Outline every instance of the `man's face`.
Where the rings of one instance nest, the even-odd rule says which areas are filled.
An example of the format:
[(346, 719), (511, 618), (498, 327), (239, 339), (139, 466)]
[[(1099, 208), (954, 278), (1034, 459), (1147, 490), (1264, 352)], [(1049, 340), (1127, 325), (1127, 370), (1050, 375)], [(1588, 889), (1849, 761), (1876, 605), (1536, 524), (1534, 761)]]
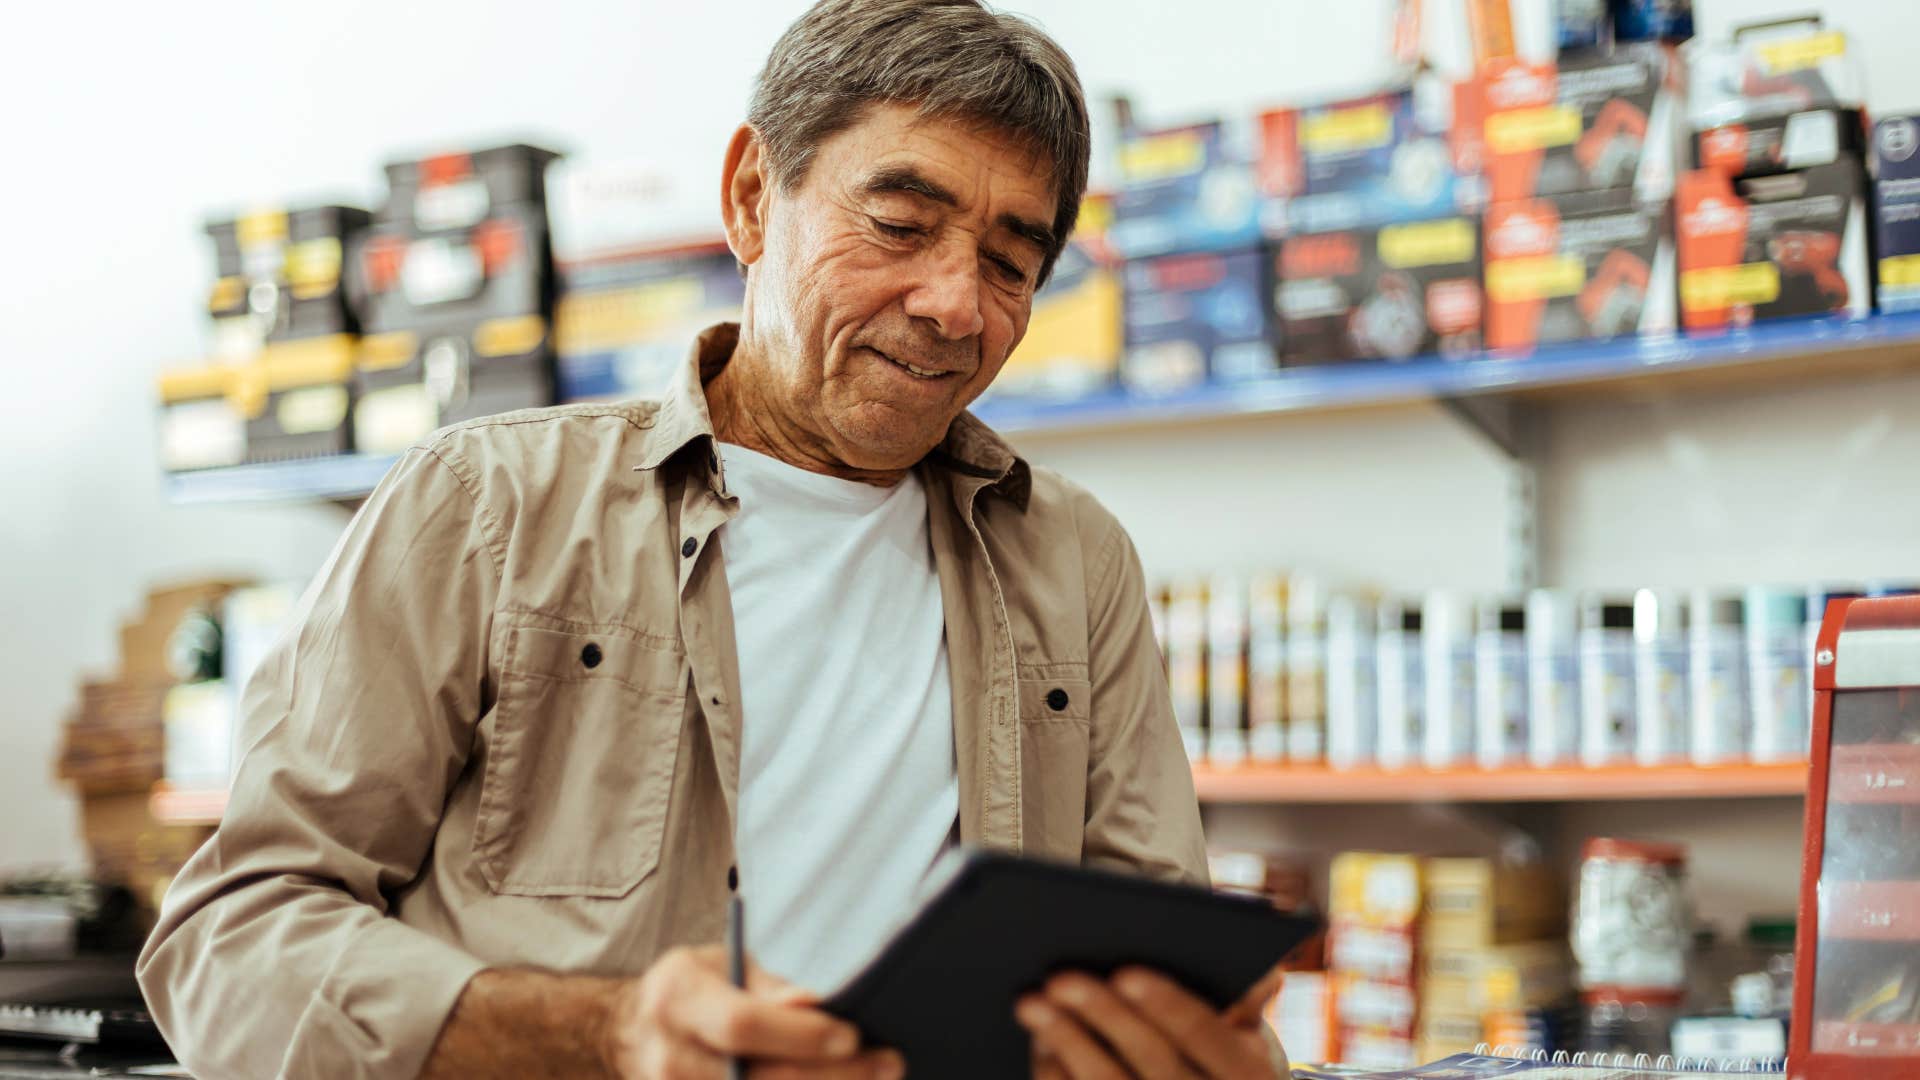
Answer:
[(763, 253), (751, 264), (748, 297), (752, 332), (773, 345), (777, 402), (792, 409), (790, 418), (843, 463), (858, 469), (906, 469), (942, 440), (952, 420), (989, 385), (1026, 329), (1035, 284), (1048, 248), (1056, 196), (1045, 161), (1002, 133), (962, 121), (922, 119), (910, 107), (890, 105), (874, 107), (862, 122), (820, 144), (801, 182), (790, 191), (769, 180)]

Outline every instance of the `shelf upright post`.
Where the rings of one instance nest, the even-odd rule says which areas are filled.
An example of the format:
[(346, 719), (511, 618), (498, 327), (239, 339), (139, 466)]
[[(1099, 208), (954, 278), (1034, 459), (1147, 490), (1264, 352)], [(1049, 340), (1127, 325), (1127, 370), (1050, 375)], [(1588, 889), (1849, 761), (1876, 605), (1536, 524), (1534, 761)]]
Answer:
[(1536, 411), (1510, 394), (1480, 394), (1467, 396), (1444, 396), (1437, 400), (1456, 419), (1479, 434), (1498, 453), (1505, 476), (1505, 587), (1517, 595), (1538, 585), (1540, 576), (1539, 539), (1537, 520), (1539, 420)]

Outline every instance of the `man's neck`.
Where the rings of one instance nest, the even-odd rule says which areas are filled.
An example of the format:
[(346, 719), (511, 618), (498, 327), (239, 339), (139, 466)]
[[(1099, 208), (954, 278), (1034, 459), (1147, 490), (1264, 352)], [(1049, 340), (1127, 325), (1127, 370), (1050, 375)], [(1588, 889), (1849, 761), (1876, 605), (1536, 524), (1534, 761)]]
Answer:
[(710, 417), (718, 440), (751, 450), (807, 471), (890, 488), (905, 477), (907, 470), (874, 470), (855, 468), (837, 457), (824, 439), (791, 422), (777, 402), (764, 392), (773, 379), (761, 354), (750, 348), (743, 335), (727, 364), (704, 387)]

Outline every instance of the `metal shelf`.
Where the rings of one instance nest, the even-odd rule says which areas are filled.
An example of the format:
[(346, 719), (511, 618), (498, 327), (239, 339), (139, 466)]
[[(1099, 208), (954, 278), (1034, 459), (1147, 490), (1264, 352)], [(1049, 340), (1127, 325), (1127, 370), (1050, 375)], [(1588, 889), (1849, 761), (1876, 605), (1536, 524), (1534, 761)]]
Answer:
[(1385, 770), (1374, 768), (1343, 771), (1324, 768), (1256, 766), (1228, 769), (1195, 767), (1195, 784), (1202, 803), (1299, 803), (1520, 802), (1589, 802), (1756, 797), (1799, 797), (1807, 787), (1808, 768), (1805, 762), (1775, 764), (1701, 767), (1697, 766), (1520, 768), (1505, 770)]
[[(1164, 426), (1237, 417), (1320, 412), (1423, 401), (1483, 398), (1584, 397), (1640, 389), (1676, 390), (1777, 380), (1834, 378), (1863, 371), (1920, 369), (1920, 312), (1848, 320), (1831, 318), (1778, 320), (1715, 336), (1636, 337), (1616, 341), (1549, 346), (1527, 355), (1490, 354), (1469, 359), (1418, 358), (1404, 362), (1363, 362), (1288, 369), (1254, 381), (1203, 385), (1167, 395), (1149, 396), (1113, 390), (1068, 401), (988, 399), (974, 411), (1001, 432), (1019, 435), (1073, 434), (1097, 429)], [(397, 458), (390, 455), (349, 455), (197, 471), (167, 477), (169, 495), (175, 503), (217, 503), (356, 498), (366, 495)]]

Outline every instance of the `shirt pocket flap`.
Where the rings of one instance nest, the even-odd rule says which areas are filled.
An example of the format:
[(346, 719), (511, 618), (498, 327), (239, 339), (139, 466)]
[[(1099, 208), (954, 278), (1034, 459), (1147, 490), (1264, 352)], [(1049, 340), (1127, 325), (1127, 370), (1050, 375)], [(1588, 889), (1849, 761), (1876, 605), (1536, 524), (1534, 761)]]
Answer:
[(1082, 675), (1031, 673), (1023, 671), (1019, 684), (1019, 714), (1023, 723), (1074, 722), (1084, 726), (1090, 721), (1091, 683)]

